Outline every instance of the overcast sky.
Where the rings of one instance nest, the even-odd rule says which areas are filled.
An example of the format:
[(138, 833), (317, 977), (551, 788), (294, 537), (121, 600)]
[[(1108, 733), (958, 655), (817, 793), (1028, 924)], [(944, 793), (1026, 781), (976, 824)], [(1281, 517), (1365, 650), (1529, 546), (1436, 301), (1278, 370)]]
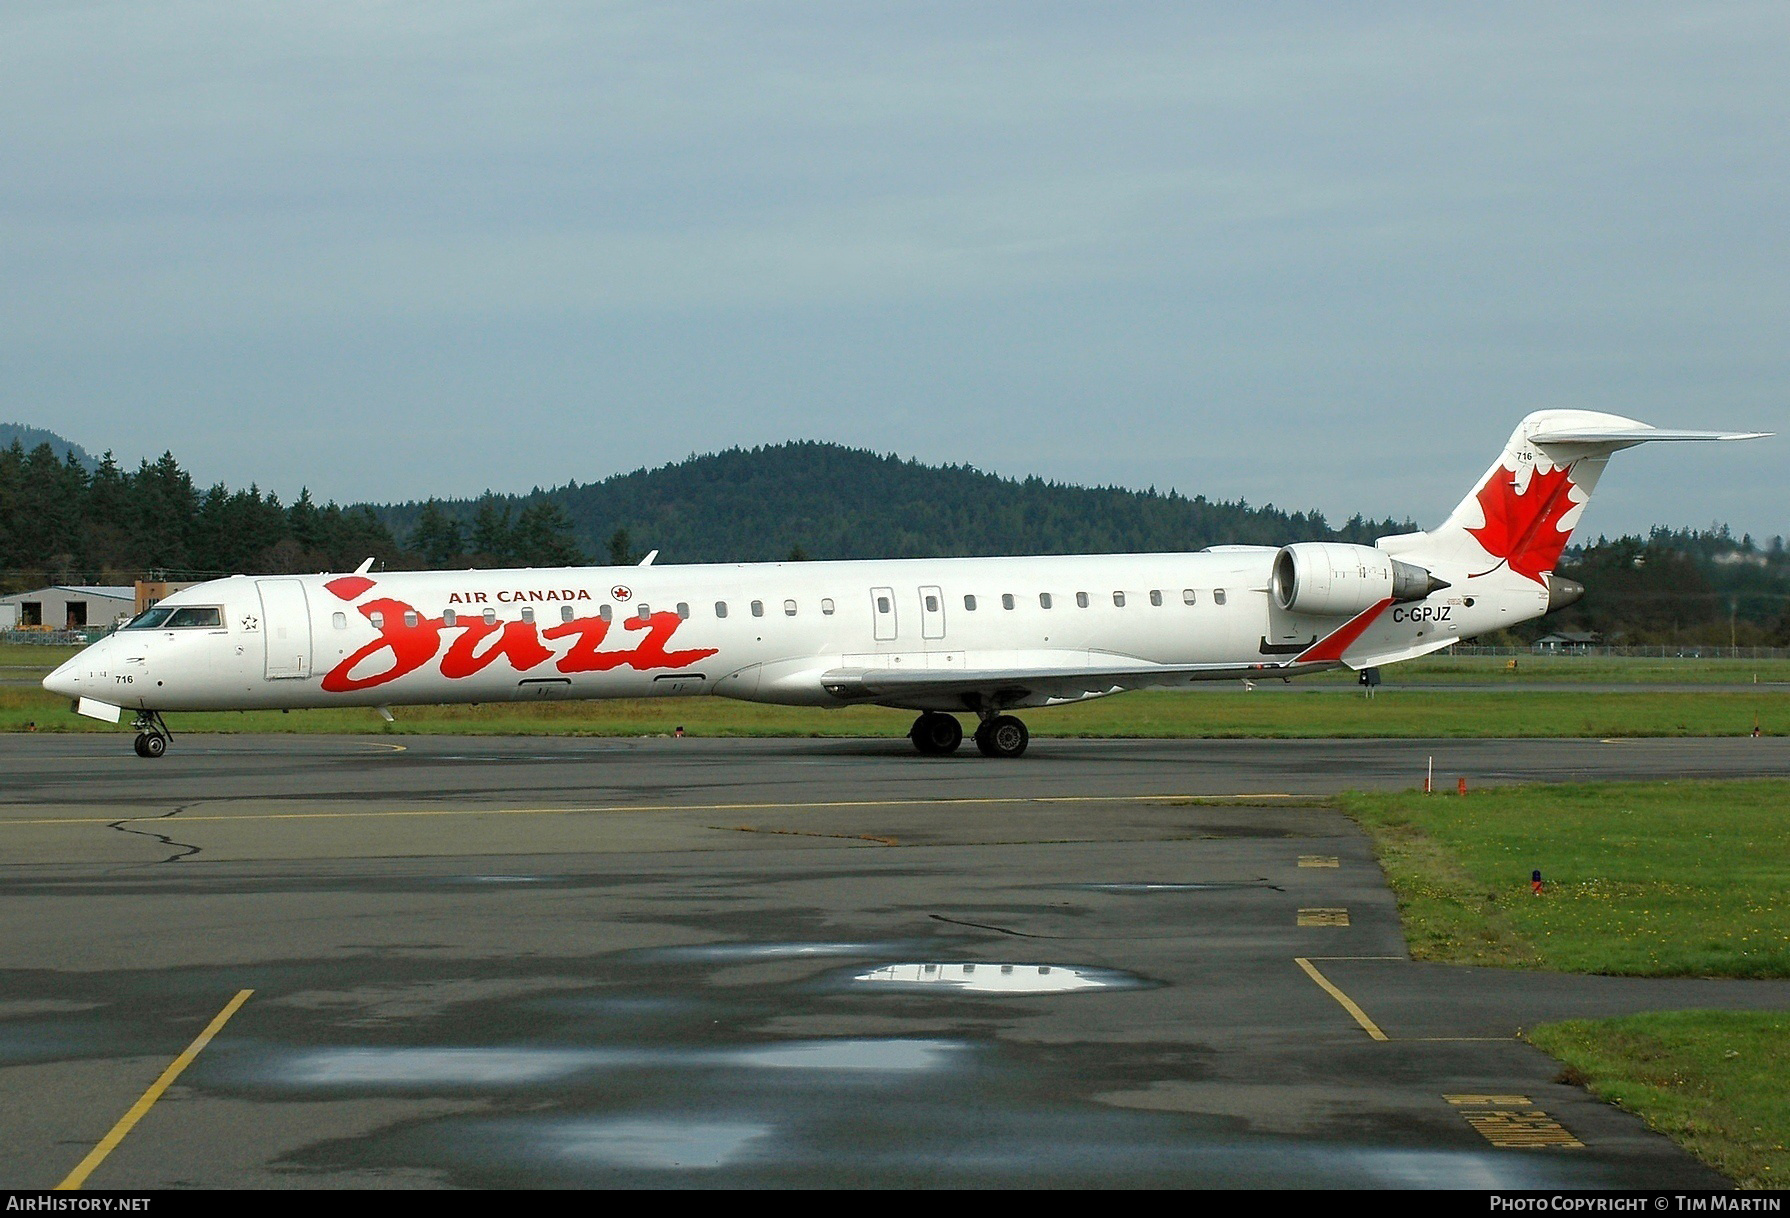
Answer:
[[(1790, 5), (1742, 4), (1018, 4), (88, 3), (0, 5), (0, 415), (134, 460), (169, 447), (201, 479), (353, 501), (530, 489), (740, 445), (813, 438), (1021, 474), (1439, 522), (1531, 408), (1578, 405), (1662, 425), (1790, 431)], [(1726, 520), (1758, 535), (1789, 533), (1785, 438), (1745, 445), (1659, 446), (1618, 455), (1583, 523), (1591, 534)]]

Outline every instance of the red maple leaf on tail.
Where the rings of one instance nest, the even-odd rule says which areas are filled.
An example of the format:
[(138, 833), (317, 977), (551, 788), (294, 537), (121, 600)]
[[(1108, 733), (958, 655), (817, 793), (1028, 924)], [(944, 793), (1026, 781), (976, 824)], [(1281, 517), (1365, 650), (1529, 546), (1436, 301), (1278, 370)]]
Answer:
[(1573, 486), (1568, 469), (1558, 467), (1548, 472), (1533, 470), (1526, 492), (1517, 491), (1515, 471), (1499, 467), (1476, 495), (1485, 516), (1485, 525), (1467, 530), (1492, 557), (1505, 560), (1512, 571), (1541, 584), (1543, 572), (1553, 570), (1570, 536), (1570, 530), (1561, 531), (1557, 522), (1576, 505), (1569, 493)]

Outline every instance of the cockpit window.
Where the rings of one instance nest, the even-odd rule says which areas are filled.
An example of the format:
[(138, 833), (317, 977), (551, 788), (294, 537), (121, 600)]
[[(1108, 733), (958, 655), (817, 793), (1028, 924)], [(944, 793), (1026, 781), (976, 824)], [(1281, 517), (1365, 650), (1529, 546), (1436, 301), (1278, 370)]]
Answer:
[(164, 624), (164, 628), (218, 628), (222, 627), (221, 610), (215, 606), (190, 606), (175, 609)]
[(165, 620), (175, 612), (173, 608), (152, 607), (137, 615), (123, 629), (151, 629), (161, 625)]

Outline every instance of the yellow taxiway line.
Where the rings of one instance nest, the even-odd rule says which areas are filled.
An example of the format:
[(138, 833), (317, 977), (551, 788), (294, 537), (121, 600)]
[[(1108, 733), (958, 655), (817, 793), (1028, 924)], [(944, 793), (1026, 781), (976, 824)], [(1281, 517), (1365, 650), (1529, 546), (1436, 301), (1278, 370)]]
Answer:
[(1294, 960), (1304, 972), (1347, 1011), (1367, 1034), (1374, 1040), (1383, 1042), (1391, 1040), (1357, 1003), (1325, 977), (1308, 958), (1298, 957)]
[(56, 1186), (57, 1190), (79, 1190), (89, 1176), (124, 1138), (253, 993), (252, 989), (243, 989), (237, 993), (189, 1046), (155, 1081), (79, 1164)]

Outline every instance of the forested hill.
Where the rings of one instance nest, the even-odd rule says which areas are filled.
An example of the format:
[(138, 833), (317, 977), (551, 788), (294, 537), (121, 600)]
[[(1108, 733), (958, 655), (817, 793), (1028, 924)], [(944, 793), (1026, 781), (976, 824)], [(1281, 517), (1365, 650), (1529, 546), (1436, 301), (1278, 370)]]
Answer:
[[(525, 495), (435, 503), (440, 520), (460, 525), (468, 553), (479, 551), (481, 513), (488, 538), (493, 517), (556, 506), (564, 511), (575, 546), (587, 554), (607, 559), (616, 530), (625, 530), (634, 547), (659, 549), (669, 562), (772, 560), (795, 554), (816, 559), (1195, 550), (1214, 543), (1278, 545), (1291, 540), (1339, 538), (1362, 542), (1413, 527), (1406, 523), (1353, 519), (1335, 528), (1320, 515), (1150, 491), (1072, 486), (1031, 478), (1016, 481), (963, 466), (938, 467), (827, 443), (796, 442), (692, 457), (673, 465)], [(446, 540), (434, 520), (417, 533), (429, 504), (407, 504), (373, 508), (399, 538), (427, 551), (431, 533)]]
[[(1355, 518), (1334, 529), (1320, 516), (1163, 493), (1007, 479), (959, 466), (937, 467), (827, 444), (795, 443), (694, 457), (670, 466), (527, 495), (381, 506), (318, 504), (303, 492), (289, 504), (256, 488), (198, 487), (170, 452), (131, 471), (106, 454), (89, 470), (81, 453), (46, 441), (31, 449), (17, 437), (0, 448), (0, 594), (60, 583), (125, 583), (152, 571), (176, 580), (229, 574), (348, 570), (371, 555), (381, 569), (550, 566), (635, 559), (656, 548), (667, 562), (1198, 550), (1206, 545), (1336, 538), (1363, 543), (1412, 525)], [(1790, 554), (1782, 538), (1735, 538), (1721, 526), (1696, 532), (1655, 528), (1648, 537), (1599, 538), (1566, 551), (1559, 570), (1588, 586), (1582, 602), (1518, 631), (1525, 638), (1560, 629), (1596, 631), (1615, 643), (1790, 645)]]
[(0, 422), (0, 449), (6, 449), (17, 443), (26, 453), (46, 443), (58, 459), (67, 460), (72, 454), (76, 463), (91, 474), (98, 469), (100, 462), (80, 446), (51, 431), (16, 423)]

